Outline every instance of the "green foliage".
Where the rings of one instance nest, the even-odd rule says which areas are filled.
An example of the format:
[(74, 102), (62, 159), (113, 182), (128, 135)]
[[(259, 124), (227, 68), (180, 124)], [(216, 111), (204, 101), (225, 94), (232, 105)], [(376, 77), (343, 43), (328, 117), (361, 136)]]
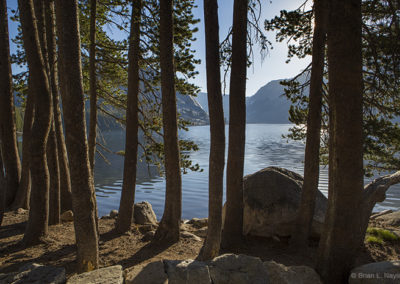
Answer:
[[(397, 41), (400, 36), (399, 20), (396, 12), (399, 8), (392, 5), (399, 5), (392, 1), (383, 1), (365, 0), (362, 5), (363, 19), (363, 76), (364, 98), (363, 112), (365, 173), (369, 176), (376, 172), (398, 170), (400, 166), (400, 125), (394, 121), (400, 116), (400, 46)], [(268, 31), (277, 30), (277, 41), (287, 40), (289, 48), (288, 55), (288, 63), (292, 57), (304, 58), (312, 53), (312, 31), (313, 11), (305, 9), (304, 3), (300, 8), (293, 11), (281, 11), (280, 16), (265, 22), (265, 26)], [(303, 72), (291, 80), (287, 80), (282, 83), (285, 87), (285, 95), (293, 102), (289, 114), (289, 120), (295, 124), (287, 138), (305, 141), (308, 109), (308, 90), (310, 74), (310, 65)], [(323, 90), (323, 98), (321, 144), (321, 162), (325, 164), (328, 162), (328, 140), (329, 114), (327, 62), (325, 62), (325, 76)]]
[(383, 244), (386, 242), (396, 242), (400, 240), (400, 238), (395, 234), (394, 233), (384, 229), (372, 227), (368, 227), (367, 230), (366, 242), (368, 243)]

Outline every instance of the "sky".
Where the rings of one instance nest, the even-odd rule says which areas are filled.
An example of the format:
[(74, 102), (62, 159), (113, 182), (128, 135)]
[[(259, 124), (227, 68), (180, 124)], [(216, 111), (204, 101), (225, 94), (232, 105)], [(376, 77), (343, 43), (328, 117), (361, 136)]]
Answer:
[[(287, 56), (287, 46), (286, 42), (279, 43), (275, 42), (275, 32), (267, 33), (267, 39), (272, 42), (274, 48), (269, 50), (263, 61), (258, 50), (255, 51), (254, 63), (247, 71), (247, 79), (246, 96), (251, 96), (255, 94), (257, 90), (272, 80), (290, 78), (296, 75), (310, 63), (311, 58), (299, 59), (293, 58), (289, 64), (285, 63)], [(192, 82), (200, 87), (202, 92), (207, 92), (206, 81), (205, 50), (203, 13), (203, 0), (195, 0), (197, 6), (194, 10), (195, 17), (201, 19), (197, 26), (200, 31), (194, 36), (198, 39), (191, 45), (196, 52), (196, 58), (200, 58), (202, 63), (196, 68), (199, 74)], [(265, 19), (270, 19), (279, 14), (279, 10), (291, 10), (299, 7), (305, 0), (261, 0), (262, 4), (262, 14), (260, 23), (263, 25)], [(220, 34), (220, 39), (225, 38), (232, 23), (233, 7), (233, 0), (218, 0), (219, 8)], [(10, 9), (17, 9), (17, 0), (7, 0), (8, 16), (12, 14)], [(16, 36), (17, 28), (16, 24), (9, 20), (9, 29), (10, 37)], [(14, 52), (14, 45), (11, 43), (11, 52)], [(18, 72), (17, 68), (13, 65), (13, 72)], [(227, 87), (226, 92), (230, 89)]]

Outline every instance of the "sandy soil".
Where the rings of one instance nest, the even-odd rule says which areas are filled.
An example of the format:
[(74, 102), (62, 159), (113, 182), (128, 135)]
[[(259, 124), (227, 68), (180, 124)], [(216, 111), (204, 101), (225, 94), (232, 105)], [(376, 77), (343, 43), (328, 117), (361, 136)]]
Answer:
[[(49, 236), (45, 243), (25, 249), (21, 243), (28, 215), (27, 212), (7, 212), (0, 230), (0, 273), (16, 271), (23, 263), (34, 262), (46, 265), (52, 265), (66, 267), (67, 278), (76, 272), (75, 263), (75, 245), (74, 230), (72, 222), (68, 222), (58, 225), (49, 227)], [(172, 245), (162, 245), (142, 240), (147, 228), (143, 226), (133, 225), (130, 231), (122, 235), (118, 235), (113, 230), (115, 219), (99, 219), (100, 239), (100, 266), (102, 267), (119, 264), (129, 271), (133, 266), (138, 265), (142, 266), (153, 261), (163, 259), (193, 259), (197, 257), (206, 233), (205, 228), (200, 229), (188, 224), (183, 224), (182, 229), (200, 237), (201, 241), (190, 238), (182, 238), (179, 242)], [(246, 238), (241, 247), (231, 251), (223, 250), (220, 254), (228, 252), (241, 253), (259, 257), (263, 260), (271, 260), (288, 265), (305, 265), (314, 266), (314, 262), (317, 248), (317, 243), (305, 250), (297, 251), (288, 249), (288, 240), (280, 239)], [(357, 259), (357, 265), (376, 261), (397, 259), (400, 252), (400, 243), (395, 244), (375, 245), (367, 244)], [(376, 222), (373, 226), (380, 226)]]

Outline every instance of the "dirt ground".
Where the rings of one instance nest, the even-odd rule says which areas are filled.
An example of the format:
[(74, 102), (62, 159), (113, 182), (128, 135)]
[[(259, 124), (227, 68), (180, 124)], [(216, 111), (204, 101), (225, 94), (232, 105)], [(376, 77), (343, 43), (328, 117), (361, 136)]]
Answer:
[[(21, 243), (28, 216), (27, 212), (9, 212), (5, 214), (2, 227), (0, 229), (0, 274), (18, 270), (22, 264), (30, 262), (65, 267), (67, 274), (67, 278), (76, 272), (75, 263), (75, 244), (74, 230), (72, 222), (68, 222), (58, 225), (49, 227), (49, 236), (45, 243), (24, 249)], [(130, 231), (122, 235), (116, 234), (113, 230), (115, 219), (99, 219), (100, 239), (100, 267), (104, 267), (119, 264), (128, 271), (135, 265), (143, 266), (148, 263), (162, 259), (195, 259), (200, 251), (206, 233), (205, 228), (200, 229), (188, 224), (183, 224), (182, 229), (200, 237), (201, 241), (191, 238), (183, 238), (177, 243), (165, 246), (142, 240), (147, 227), (134, 225)], [(314, 266), (317, 244), (306, 250), (296, 251), (288, 249), (288, 239), (246, 238), (241, 247), (231, 251), (223, 250), (221, 254), (228, 252), (240, 253), (259, 257), (264, 261), (271, 260), (288, 265), (305, 265)], [(357, 259), (357, 265), (377, 261), (397, 259), (400, 252), (400, 243), (381, 245), (373, 245), (367, 244)], [(373, 226), (380, 226), (376, 222)]]

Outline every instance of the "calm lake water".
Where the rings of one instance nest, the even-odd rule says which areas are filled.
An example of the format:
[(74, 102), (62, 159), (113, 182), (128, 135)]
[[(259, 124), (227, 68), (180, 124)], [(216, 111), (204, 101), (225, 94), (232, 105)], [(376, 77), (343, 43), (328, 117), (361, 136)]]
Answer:
[[(285, 124), (248, 124), (246, 131), (245, 165), (244, 169), (245, 175), (253, 173), (266, 167), (273, 166), (283, 167), (303, 175), (304, 145), (298, 142), (289, 141), (281, 136), (287, 133), (291, 125)], [(195, 217), (207, 217), (208, 213), (208, 164), (210, 140), (209, 126), (191, 126), (189, 131), (180, 133), (181, 138), (194, 140), (199, 145), (199, 151), (192, 153), (191, 158), (194, 163), (198, 163), (204, 172), (189, 172), (182, 176), (182, 195), (183, 201), (182, 218), (187, 219)], [(113, 209), (118, 209), (122, 184), (123, 162), (123, 157), (113, 154), (105, 154), (110, 164), (105, 163), (102, 159), (97, 158), (95, 172), (95, 182), (99, 214), (100, 217), (107, 214)], [(162, 216), (164, 204), (165, 190), (165, 180), (157, 174), (157, 170), (144, 164), (139, 164), (138, 169), (135, 202), (150, 201), (159, 220)], [(375, 211), (387, 209), (398, 209), (400, 205), (400, 184), (391, 188), (387, 193), (387, 199), (375, 207)], [(123, 130), (102, 133), (107, 146), (115, 152), (124, 149), (125, 137)], [(319, 189), (327, 195), (328, 172), (326, 167), (321, 167)], [(228, 126), (225, 133), (228, 134)], [(370, 180), (365, 180), (366, 184)]]

